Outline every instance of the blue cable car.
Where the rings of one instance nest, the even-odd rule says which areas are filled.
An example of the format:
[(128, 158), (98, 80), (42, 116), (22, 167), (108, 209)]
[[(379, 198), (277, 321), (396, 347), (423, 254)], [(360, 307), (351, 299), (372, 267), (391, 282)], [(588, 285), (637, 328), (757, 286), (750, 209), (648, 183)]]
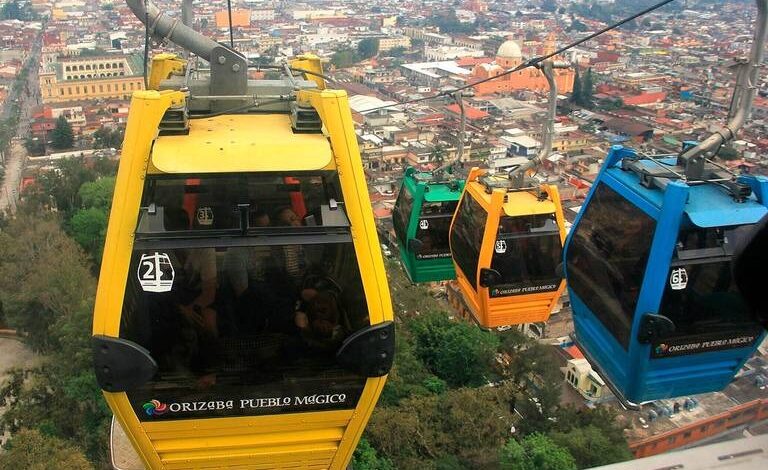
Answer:
[(755, 226), (768, 211), (768, 178), (745, 175), (735, 177), (712, 161), (699, 171), (699, 178), (690, 178), (675, 158), (642, 157), (629, 148), (613, 146), (569, 234), (564, 251), (564, 268), (573, 311), (576, 341), (591, 363), (606, 380), (622, 402), (629, 407), (652, 400), (722, 390), (760, 344), (765, 332), (737, 288), (732, 271), (734, 248)]

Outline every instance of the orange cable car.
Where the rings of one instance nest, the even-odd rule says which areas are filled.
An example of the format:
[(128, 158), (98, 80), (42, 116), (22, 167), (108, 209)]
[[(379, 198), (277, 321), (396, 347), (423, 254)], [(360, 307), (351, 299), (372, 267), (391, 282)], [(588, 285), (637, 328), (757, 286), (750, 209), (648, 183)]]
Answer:
[(546, 321), (565, 287), (565, 283), (556, 271), (561, 261), (563, 244), (565, 239), (564, 218), (557, 188), (553, 184), (517, 189), (511, 187), (510, 180), (505, 177), (487, 175), (485, 170), (474, 168), (470, 171), (465, 190), (450, 229), (450, 244), (458, 282), (464, 300), (478, 323), (486, 328)]

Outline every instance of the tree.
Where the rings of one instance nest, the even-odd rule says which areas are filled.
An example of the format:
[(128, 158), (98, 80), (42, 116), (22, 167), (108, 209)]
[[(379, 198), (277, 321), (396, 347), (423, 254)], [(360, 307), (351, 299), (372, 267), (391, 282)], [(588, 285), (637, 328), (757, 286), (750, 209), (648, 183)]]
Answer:
[(33, 156), (39, 156), (45, 154), (45, 144), (41, 139), (37, 138), (28, 137), (25, 141), (24, 145), (28, 153)]
[(21, 206), (16, 218), (11, 220), (0, 235), (0, 293), (10, 326), (27, 333), (26, 339), (32, 347), (47, 356), (42, 365), (30, 371), (16, 373), (0, 389), (0, 402), (9, 406), (0, 420), (0, 426), (14, 433), (23, 428), (41, 429), (48, 435), (70, 440), (82, 446), (89, 458), (100, 466), (107, 463), (107, 431), (111, 415), (104, 402), (92, 369), (91, 328), (95, 283), (86, 256), (73, 240), (64, 234), (56, 216), (30, 212), (28, 207)]
[(632, 455), (625, 439), (623, 432), (626, 426), (618, 421), (621, 416), (609, 407), (597, 407), (593, 409), (577, 408), (570, 405), (560, 407), (557, 411), (555, 424), (550, 436), (556, 443), (569, 449), (576, 460), (578, 465), (582, 468), (607, 464), (631, 459)]
[(94, 140), (94, 148), (98, 149), (105, 148), (119, 148), (122, 143), (124, 131), (123, 129), (117, 129), (113, 130), (103, 126), (94, 132), (92, 136)]
[(97, 263), (101, 258), (106, 234), (108, 214), (105, 209), (92, 207), (87, 209), (81, 209), (75, 212), (69, 223), (70, 229), (73, 237), (87, 253), (89, 253)]
[(72, 148), (74, 141), (74, 134), (71, 126), (64, 116), (65, 115), (60, 115), (57, 120), (55, 127), (51, 133), (51, 143), (52, 147), (59, 150)]
[(533, 434), (525, 437), (520, 443), (513, 439), (508, 441), (501, 450), (500, 460), (501, 468), (505, 470), (576, 470), (576, 463), (567, 450), (559, 446), (546, 436), (541, 434)]
[(7, 470), (13, 469), (42, 470), (50, 469), (53, 464), (58, 468), (65, 468), (71, 470), (91, 470), (93, 467), (79, 449), (58, 438), (45, 435), (35, 430), (26, 429), (16, 433), (6, 445), (7, 451), (0, 453), (0, 469)]
[(95, 208), (108, 210), (110, 207), (115, 185), (115, 177), (109, 176), (107, 177), (101, 177), (92, 182), (86, 182), (81, 185), (77, 193), (83, 208)]
[(423, 396), (442, 393), (446, 388), (445, 382), (433, 375), (419, 359), (416, 355), (413, 335), (406, 329), (397, 325), (396, 344), (396, 360), (389, 374), (380, 401), (383, 405), (397, 405), (402, 400), (409, 397)]
[(364, 38), (358, 43), (357, 48), (358, 60), (364, 60), (370, 58), (374, 56), (378, 53), (379, 45), (378, 39), (374, 38)]
[(379, 407), (375, 410), (366, 432), (369, 440), (379, 453), (391, 459), (397, 468), (435, 468), (440, 461), (440, 468), (490, 468), (497, 467), (498, 449), (508, 437), (512, 419), (507, 398), (512, 391), (508, 386), (475, 388), (465, 388), (447, 391), (445, 394), (406, 398), (396, 407)]
[(575, 67), (576, 68), (574, 77), (574, 81), (573, 88), (570, 98), (570, 102), (576, 104), (580, 104), (582, 99), (582, 81), (580, 77), (579, 68)]
[(364, 436), (359, 442), (353, 456), (352, 465), (351, 464), (353, 470), (396, 470), (391, 460), (379, 456), (376, 450), (370, 444)]
[(593, 105), (594, 85), (594, 79), (591, 67), (586, 72), (582, 85), (581, 100), (581, 105), (590, 109)]
[(401, 57), (407, 52), (407, 48), (402, 46), (398, 46), (393, 48), (388, 51), (387, 51), (386, 55), (390, 57)]
[(566, 30), (571, 31), (584, 32), (588, 30), (588, 27), (582, 22), (577, 19), (574, 19)]
[(416, 340), (416, 353), (430, 371), (453, 387), (482, 385), (487, 382), (492, 370), (498, 345), (497, 337), (468, 323), (449, 320), (443, 312), (429, 312), (412, 320), (409, 327)]
[(573, 427), (569, 431), (551, 433), (550, 437), (555, 443), (568, 450), (575, 460), (579, 468), (590, 468), (630, 460), (633, 456), (623, 438), (619, 439), (614, 438), (603, 430), (593, 425), (589, 425), (585, 427)]
[(10, 325), (24, 332), (33, 348), (44, 353), (60, 349), (54, 329), (57, 318), (72, 315), (92, 296), (95, 289), (95, 282), (90, 273), (82, 252), (74, 241), (63, 232), (56, 217), (49, 215), (19, 213), (0, 234), (0, 258), (3, 262), (0, 266), (0, 293)]
[(18, 0), (12, 0), (4, 4), (0, 10), (0, 19), (5, 20), (20, 20), (25, 21), (38, 19), (38, 15), (32, 8), (31, 2), (26, 1), (22, 2)]
[(354, 50), (346, 48), (336, 52), (332, 55), (331, 60), (332, 65), (338, 68), (344, 68), (354, 64), (357, 60), (356, 52)]
[(557, 9), (557, 2), (554, 0), (543, 0), (541, 7), (542, 10), (548, 12), (555, 12)]

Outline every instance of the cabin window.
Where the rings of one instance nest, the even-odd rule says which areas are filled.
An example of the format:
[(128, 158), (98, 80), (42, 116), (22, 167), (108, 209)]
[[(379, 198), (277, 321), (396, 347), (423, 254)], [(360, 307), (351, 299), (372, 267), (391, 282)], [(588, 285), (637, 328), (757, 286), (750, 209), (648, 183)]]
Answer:
[(175, 177), (158, 177), (150, 179), (141, 204), (145, 209), (140, 216), (139, 232), (154, 232), (218, 230), (267, 229), (275, 227), (349, 226), (348, 220), (342, 209), (343, 203), (335, 186), (328, 181), (329, 174), (282, 176), (254, 174), (250, 175), (224, 175), (201, 178)]
[(407, 245), (407, 230), (414, 201), (413, 197), (405, 185), (401, 189), (393, 213), (393, 225), (397, 236), (406, 247)]
[(422, 206), (417, 225), (416, 234), (415, 238), (421, 241), (422, 245), (418, 253), (415, 254), (416, 259), (450, 258), (449, 231), (452, 218), (457, 205), (459, 201), (429, 202), (425, 201)]
[(659, 312), (672, 320), (676, 329), (665, 338), (674, 338), (700, 336), (710, 337), (714, 340), (737, 336), (741, 333), (750, 336), (759, 332), (759, 325), (754, 319), (749, 308), (738, 290), (731, 272), (731, 247), (750, 226), (742, 226), (737, 228), (721, 229), (690, 229), (682, 230), (678, 241), (676, 252), (666, 279), (664, 292)]
[(566, 259), (569, 282), (571, 288), (589, 308), (597, 318), (626, 350), (628, 346), (636, 306), (655, 230), (655, 221), (605, 184), (601, 182), (596, 189), (589, 204), (584, 209), (584, 213), (574, 234)]
[(482, 243), (488, 214), (482, 207), (470, 194), (466, 192), (456, 212), (456, 218), (450, 237), (451, 250), (455, 261), (466, 277), (473, 288), (477, 290), (477, 275), (480, 250)]
[[(124, 298), (120, 337), (144, 346), (159, 365), (158, 373), (149, 383), (126, 393), (139, 418), (146, 421), (289, 413), (354, 408), (367, 380), (336, 363), (336, 351), (348, 336), (369, 325), (368, 310), (349, 226), (337, 221), (346, 219), (342, 202), (334, 203), (334, 217), (328, 216), (328, 207), (338, 183), (325, 174), (289, 176), (259, 175), (225, 175), (208, 178), (150, 177), (145, 185), (144, 204), (153, 210), (144, 209), (138, 226)], [(242, 212), (249, 209), (242, 204), (258, 199), (258, 208), (276, 207), (273, 221), (248, 212), (246, 230), (229, 218), (236, 230), (228, 231), (229, 221), (219, 221), (216, 206), (211, 224), (225, 231), (200, 230), (199, 210), (188, 213), (185, 208), (217, 201), (225, 207), (239, 201)], [(150, 219), (163, 213), (163, 223)], [(162, 415), (153, 400), (164, 405)]]
[(492, 298), (513, 295), (520, 295), (557, 290), (561, 280), (556, 273), (556, 267), (561, 262), (562, 246), (555, 214), (538, 215), (501, 218), (491, 264), (491, 268), (501, 273), (501, 282), (490, 289), (489, 294)]

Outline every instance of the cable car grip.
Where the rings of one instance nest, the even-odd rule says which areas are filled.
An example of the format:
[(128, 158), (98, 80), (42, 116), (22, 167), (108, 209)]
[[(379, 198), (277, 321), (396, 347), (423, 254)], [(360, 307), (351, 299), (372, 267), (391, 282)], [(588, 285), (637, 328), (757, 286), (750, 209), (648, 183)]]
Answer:
[(102, 335), (93, 335), (91, 343), (96, 379), (101, 389), (108, 392), (121, 392), (141, 386), (153, 378), (157, 371), (158, 367), (156, 362), (147, 349), (131, 341), (119, 338)]
[(393, 363), (395, 348), (394, 322), (388, 321), (366, 327), (349, 336), (340, 347), (336, 354), (337, 362), (347, 369), (366, 377), (380, 377), (389, 373)]

